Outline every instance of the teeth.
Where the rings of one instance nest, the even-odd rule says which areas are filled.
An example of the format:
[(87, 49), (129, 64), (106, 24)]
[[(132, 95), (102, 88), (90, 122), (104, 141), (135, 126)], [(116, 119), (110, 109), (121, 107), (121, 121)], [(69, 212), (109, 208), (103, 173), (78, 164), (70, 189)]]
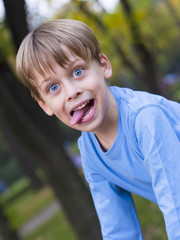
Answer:
[(79, 110), (85, 107), (89, 102), (88, 100), (87, 102), (78, 107), (73, 110), (74, 112)]
[(84, 119), (88, 117), (91, 113), (93, 110), (93, 105), (87, 115), (86, 115), (81, 119)]

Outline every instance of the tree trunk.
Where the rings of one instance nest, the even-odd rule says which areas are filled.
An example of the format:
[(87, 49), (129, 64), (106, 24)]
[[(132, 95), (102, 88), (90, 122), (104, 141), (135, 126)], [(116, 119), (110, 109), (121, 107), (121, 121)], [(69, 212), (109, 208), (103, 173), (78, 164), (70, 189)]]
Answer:
[[(9, 137), (9, 132), (11, 132), (12, 141), (10, 143), (13, 148), (12, 140), (17, 148), (23, 148), (26, 153), (32, 158), (39, 163), (46, 174), (47, 178), (53, 189), (58, 199), (61, 203), (72, 225), (80, 240), (100, 240), (101, 236), (99, 224), (92, 200), (90, 193), (88, 188), (67, 156), (63, 148), (63, 141), (58, 122), (55, 118), (51, 118), (46, 115), (32, 99), (26, 89), (19, 84), (12, 73), (9, 69), (1, 80), (2, 86), (0, 96), (0, 107), (1, 111), (0, 116), (0, 123), (4, 128), (4, 135)], [(13, 21), (13, 25), (16, 29), (13, 33), (13, 39), (21, 26), (26, 25), (24, 14), (21, 20), (16, 22), (16, 16), (9, 14), (8, 16), (7, 14), (9, 27)], [(16, 3), (13, 10), (20, 19), (22, 7), (17, 3), (19, 1), (24, 5), (23, 0), (18, 0)], [(3, 0), (9, 4), (4, 6), (9, 8), (11, 3), (13, 4), (13, 1), (9, 0)], [(10, 11), (7, 8), (6, 11)]]
[[(14, 136), (10, 129), (7, 125), (8, 121), (12, 121), (15, 125), (15, 120), (12, 112), (17, 110), (16, 102), (14, 102), (14, 108), (12, 111), (10, 110), (9, 101), (12, 97), (9, 93), (9, 92), (6, 85), (8, 84), (10, 79), (12, 80), (12, 74), (7, 64), (5, 63), (0, 62), (0, 81), (1, 85), (0, 92), (0, 125), (2, 132), (6, 132), (6, 138), (7, 140), (10, 144), (17, 161), (18, 161), (23, 172), (29, 179), (32, 187), (35, 191), (43, 187), (44, 185), (40, 178), (37, 176), (36, 171), (37, 166), (33, 162), (30, 158), (26, 151), (17, 140)], [(3, 122), (3, 118), (4, 114), (7, 114), (7, 120)]]
[(13, 40), (16, 47), (18, 49), (21, 43), (23, 38), (27, 35), (28, 31), (28, 29), (27, 24), (21, 24), (25, 22), (26, 22), (25, 3), (25, 1), (23, 0), (18, 0), (14, 1), (10, 0), (3, 0), (6, 12), (6, 19), (10, 29), (13, 36)]
[(115, 37), (111, 35), (108, 29), (99, 16), (96, 15), (91, 12), (90, 11), (87, 7), (87, 3), (82, 1), (78, 2), (80, 1), (75, 0), (71, 0), (71, 2), (73, 2), (76, 4), (78, 4), (79, 9), (86, 15), (90, 18), (94, 20), (97, 24), (98, 25), (100, 30), (105, 34), (103, 35), (109, 36), (111, 42), (115, 49), (115, 50), (119, 55), (120, 56), (123, 63), (125, 67), (131, 71), (139, 81), (140, 77), (140, 75), (134, 64), (128, 59), (123, 49), (120, 45)]

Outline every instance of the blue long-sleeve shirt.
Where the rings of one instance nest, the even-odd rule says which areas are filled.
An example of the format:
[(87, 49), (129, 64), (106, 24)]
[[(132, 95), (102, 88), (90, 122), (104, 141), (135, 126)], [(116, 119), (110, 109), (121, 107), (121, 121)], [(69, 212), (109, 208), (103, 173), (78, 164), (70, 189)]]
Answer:
[(110, 89), (117, 102), (118, 110), (118, 128), (116, 138), (111, 148), (106, 153), (102, 150), (95, 136), (92, 132), (88, 133), (83, 132), (78, 142), (79, 147), (81, 154), (84, 173), (89, 184), (97, 213), (100, 221), (103, 238), (105, 240), (138, 240), (143, 239), (141, 230), (132, 198), (130, 193), (134, 193), (150, 200), (158, 204), (164, 216), (167, 233), (170, 240), (180, 240), (180, 140), (180, 104), (166, 99), (160, 96), (154, 95), (144, 92), (138, 92), (123, 88), (111, 87)]

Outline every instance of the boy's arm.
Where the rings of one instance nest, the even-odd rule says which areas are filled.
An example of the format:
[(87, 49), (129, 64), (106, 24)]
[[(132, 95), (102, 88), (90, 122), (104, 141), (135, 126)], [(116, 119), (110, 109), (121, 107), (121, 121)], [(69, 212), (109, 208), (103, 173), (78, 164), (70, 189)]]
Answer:
[(156, 196), (158, 204), (164, 216), (168, 238), (171, 240), (180, 240), (180, 172), (180, 136), (178, 136), (174, 129), (180, 133), (180, 123), (178, 120), (174, 119), (159, 107), (155, 106), (151, 106), (144, 109), (139, 113), (136, 119), (136, 125), (135, 129), (139, 147), (144, 157), (144, 162), (152, 178), (152, 186)]
[(81, 154), (84, 174), (87, 181), (89, 183), (90, 189), (94, 203), (100, 222), (103, 240), (143, 240), (143, 238), (138, 218), (136, 212), (133, 200), (131, 194), (123, 189), (122, 189), (111, 183), (98, 172), (94, 163), (91, 159), (92, 155), (87, 158), (83, 154), (84, 149), (87, 145), (83, 146), (84, 142), (82, 139), (79, 139), (78, 143)]
[(95, 183), (90, 183), (90, 187), (95, 206), (98, 216), (100, 221), (102, 234), (103, 236), (103, 240), (143, 240), (139, 223), (136, 213), (135, 207), (130, 193), (122, 189), (117, 187), (113, 184), (109, 183), (106, 179)]

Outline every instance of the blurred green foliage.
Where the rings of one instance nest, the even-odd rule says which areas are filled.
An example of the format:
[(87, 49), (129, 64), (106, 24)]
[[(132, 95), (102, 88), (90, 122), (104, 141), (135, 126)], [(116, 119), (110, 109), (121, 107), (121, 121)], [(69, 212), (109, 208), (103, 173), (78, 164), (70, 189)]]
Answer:
[[(88, 10), (96, 16), (105, 26), (108, 30), (108, 34), (105, 34), (93, 17), (80, 11), (79, 4), (80, 1), (71, 1), (70, 3), (66, 4), (54, 18), (73, 18), (87, 23), (94, 31), (99, 41), (100, 41), (103, 52), (107, 55), (111, 62), (113, 67), (113, 77), (111, 80), (112, 84), (129, 86), (133, 88), (139, 88), (137, 81), (130, 70), (123, 65), (121, 57), (118, 54), (111, 41), (111, 36), (114, 36), (122, 48), (127, 57), (134, 65), (139, 70), (141, 67), (138, 61), (133, 41), (128, 23), (123, 11), (121, 4), (118, 4), (113, 12), (109, 13), (101, 10), (97, 7), (94, 7), (93, 1), (85, 1), (84, 4)], [(142, 0), (137, 1), (129, 1), (134, 12), (136, 22), (143, 38), (144, 43), (155, 57), (158, 64), (158, 74), (160, 80), (166, 73), (179, 72), (180, 48), (179, 41), (180, 29), (165, 1), (160, 0), (156, 1)], [(180, 19), (180, 6), (177, 0), (171, 0), (170, 2)]]
[(10, 203), (16, 200), (20, 195), (28, 190), (29, 190), (30, 186), (29, 180), (25, 177), (22, 178), (16, 181), (8, 188), (6, 190), (1, 196), (0, 199), (1, 204), (5, 205)]
[(5, 212), (9, 219), (12, 225), (15, 229), (19, 229), (23, 223), (25, 223), (43, 210), (52, 203), (55, 199), (51, 189), (47, 187), (40, 190), (40, 191), (36, 192), (31, 189), (28, 189), (28, 191), (24, 191), (26, 179), (20, 179), (22, 180), (16, 182), (11, 188), (8, 192), (12, 195), (13, 191), (18, 197), (19, 198), (12, 198), (11, 196), (11, 201), (7, 201), (8, 196), (2, 197), (2, 200), (5, 208)]
[(11, 36), (11, 34), (4, 21), (2, 22), (0, 22), (0, 59), (1, 61), (6, 59), (10, 62), (14, 61), (15, 51)]

